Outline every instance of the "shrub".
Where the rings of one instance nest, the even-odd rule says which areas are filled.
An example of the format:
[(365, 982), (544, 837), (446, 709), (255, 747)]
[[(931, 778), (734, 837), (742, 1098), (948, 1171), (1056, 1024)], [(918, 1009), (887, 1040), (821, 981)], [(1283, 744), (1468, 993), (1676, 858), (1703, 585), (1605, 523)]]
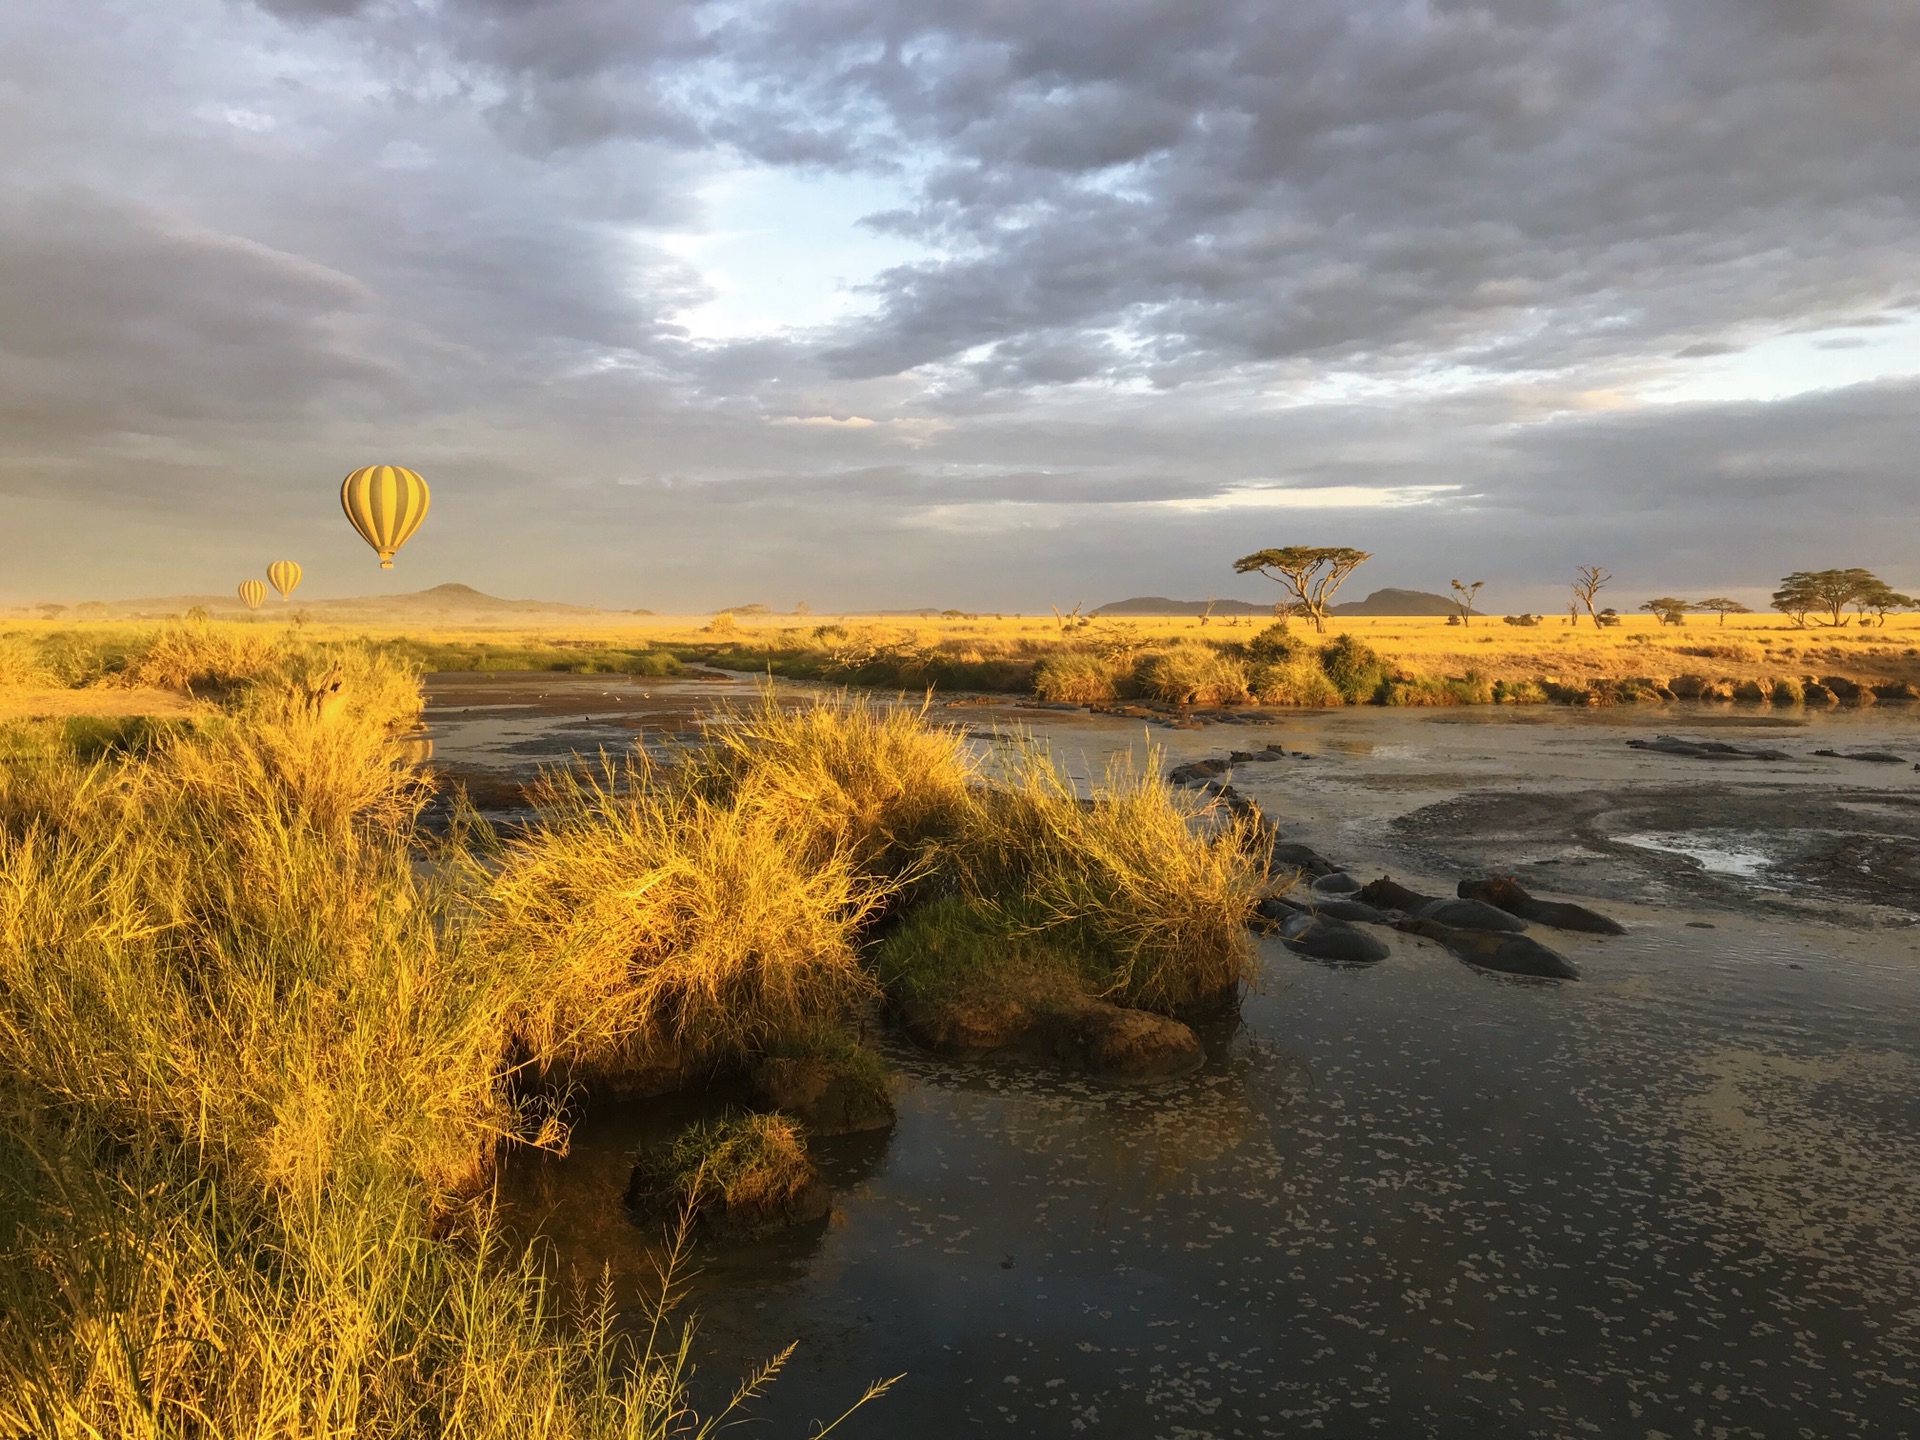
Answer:
[(1274, 663), (1291, 661), (1310, 654), (1310, 647), (1292, 635), (1286, 621), (1280, 621), (1269, 625), (1247, 642), (1246, 651), (1252, 660)]
[(1341, 695), (1327, 676), (1316, 657), (1311, 652), (1297, 655), (1285, 661), (1257, 662), (1249, 668), (1249, 687), (1256, 701), (1269, 705), (1328, 706), (1343, 704)]
[(1184, 646), (1142, 657), (1134, 673), (1142, 693), (1154, 699), (1177, 705), (1226, 706), (1244, 702), (1249, 698), (1247, 669), (1242, 662), (1209, 646)]
[(1351, 634), (1343, 634), (1320, 650), (1321, 666), (1337, 691), (1347, 703), (1366, 703), (1375, 699), (1387, 678), (1387, 666), (1378, 654)]
[(1522, 627), (1538, 627), (1541, 623), (1541, 616), (1537, 614), (1510, 614), (1502, 617), (1504, 623), (1511, 626)]
[(717, 1215), (749, 1229), (779, 1218), (819, 1183), (798, 1123), (782, 1115), (733, 1111), (686, 1127), (663, 1150), (641, 1155), (630, 1196), (656, 1206), (683, 1210), (692, 1215)]
[(1470, 671), (1466, 677), (1457, 679), (1399, 672), (1390, 677), (1383, 685), (1379, 695), (1380, 703), (1391, 706), (1449, 706), (1493, 703), (1494, 685), (1477, 671)]
[(1116, 668), (1102, 657), (1088, 653), (1068, 652), (1047, 657), (1040, 662), (1034, 673), (1034, 693), (1043, 701), (1098, 704), (1113, 701), (1118, 693)]
[(1795, 705), (1803, 703), (1805, 699), (1805, 692), (1801, 681), (1789, 677), (1775, 680), (1772, 685), (1769, 698), (1773, 705)]
[(1502, 681), (1495, 682), (1491, 695), (1495, 703), (1512, 704), (1536, 704), (1547, 703), (1550, 698), (1542, 683), (1534, 680)]

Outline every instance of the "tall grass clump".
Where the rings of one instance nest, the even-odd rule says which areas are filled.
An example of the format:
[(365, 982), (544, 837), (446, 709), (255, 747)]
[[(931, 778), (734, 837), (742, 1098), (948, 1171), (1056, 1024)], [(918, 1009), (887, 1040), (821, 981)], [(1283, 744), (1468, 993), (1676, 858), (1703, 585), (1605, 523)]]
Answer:
[(1342, 695), (1321, 667), (1317, 656), (1310, 652), (1293, 654), (1283, 659), (1256, 661), (1249, 666), (1249, 688), (1255, 700), (1264, 705), (1331, 706), (1343, 703)]
[(1088, 652), (1063, 652), (1041, 660), (1034, 671), (1034, 694), (1043, 701), (1082, 704), (1103, 704), (1117, 699), (1126, 678), (1126, 671), (1100, 655)]
[(1141, 657), (1134, 676), (1142, 693), (1151, 698), (1175, 705), (1229, 706), (1248, 700), (1248, 674), (1244, 662), (1211, 646), (1183, 646)]
[(508, 1082), (510, 1028), (550, 977), (506, 968), (470, 935), (481, 881), (454, 841), (435, 849), (417, 828), (422, 784), (394, 762), (385, 734), (405, 673), (371, 657), (333, 656), (315, 686), (298, 654), (251, 672), (226, 715), (90, 761), (52, 741), (14, 752), (0, 772), (0, 1435), (173, 1437), (664, 1436), (684, 1417), (679, 1351), (623, 1353), (602, 1316), (579, 1329), (551, 1313), (539, 1275), (493, 1240), (478, 1193), (499, 1145), (535, 1134), (540, 1117), (515, 1099)]

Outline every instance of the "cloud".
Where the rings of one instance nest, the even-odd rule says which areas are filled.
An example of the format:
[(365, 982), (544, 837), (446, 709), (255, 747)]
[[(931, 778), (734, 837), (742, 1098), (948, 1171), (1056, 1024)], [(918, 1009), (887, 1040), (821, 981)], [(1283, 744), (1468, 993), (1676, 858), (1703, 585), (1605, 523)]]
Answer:
[[(362, 588), (360, 556), (330, 513), (338, 474), (377, 457), (417, 461), (436, 483), (435, 515), (407, 559), (433, 577), (611, 603), (724, 604), (759, 583), (820, 604), (954, 602), (989, 608), (1131, 592), (1206, 592), (1250, 538), (1364, 543), (1380, 583), (1434, 584), (1468, 563), (1536, 607), (1585, 559), (1659, 589), (1764, 585), (1818, 551), (1897, 569), (1916, 514), (1920, 148), (1901, 143), (1920, 84), (1920, 15), (1907, 0), (1606, 0), (1571, 8), (1482, 0), (1220, 0), (1031, 6), (932, 0), (460, 0), (182, 0), (130, 26), (101, 0), (0, 15), (0, 502), (11, 506), (8, 584), (19, 593), (188, 588), (272, 545), (302, 547), (315, 590)], [(63, 496), (87, 503), (88, 546), (65, 539)]]

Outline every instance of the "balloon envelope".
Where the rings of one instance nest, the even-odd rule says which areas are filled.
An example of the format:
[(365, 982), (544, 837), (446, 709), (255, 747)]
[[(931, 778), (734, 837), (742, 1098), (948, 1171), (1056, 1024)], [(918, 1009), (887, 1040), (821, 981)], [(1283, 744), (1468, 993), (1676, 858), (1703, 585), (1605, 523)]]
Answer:
[(264, 600), (266, 593), (266, 585), (258, 579), (248, 578), (238, 585), (238, 595), (250, 609), (257, 608)]
[(403, 467), (376, 464), (351, 472), (342, 483), (341, 498), (342, 508), (353, 527), (379, 555), (381, 568), (392, 568), (394, 554), (419, 525), (428, 510), (429, 496), (428, 486), (417, 473)]
[(287, 598), (300, 582), (302, 575), (302, 568), (298, 563), (290, 560), (277, 560), (269, 565), (266, 572), (268, 580), (283, 599)]

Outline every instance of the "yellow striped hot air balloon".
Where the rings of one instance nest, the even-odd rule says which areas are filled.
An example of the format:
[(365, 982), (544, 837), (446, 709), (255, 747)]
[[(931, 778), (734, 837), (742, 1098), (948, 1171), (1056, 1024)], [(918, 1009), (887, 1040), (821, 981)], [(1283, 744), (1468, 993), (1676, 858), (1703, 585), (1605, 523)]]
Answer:
[(257, 578), (248, 578), (239, 584), (237, 593), (249, 609), (257, 609), (266, 597), (266, 585)]
[(341, 492), (342, 509), (356, 530), (378, 554), (382, 568), (392, 568), (393, 556), (418, 526), (428, 510), (429, 490), (422, 478), (411, 470), (399, 466), (377, 465), (360, 468), (345, 477)]
[(269, 565), (266, 572), (268, 580), (283, 600), (289, 597), (302, 578), (302, 568), (298, 563), (290, 560), (276, 560)]

